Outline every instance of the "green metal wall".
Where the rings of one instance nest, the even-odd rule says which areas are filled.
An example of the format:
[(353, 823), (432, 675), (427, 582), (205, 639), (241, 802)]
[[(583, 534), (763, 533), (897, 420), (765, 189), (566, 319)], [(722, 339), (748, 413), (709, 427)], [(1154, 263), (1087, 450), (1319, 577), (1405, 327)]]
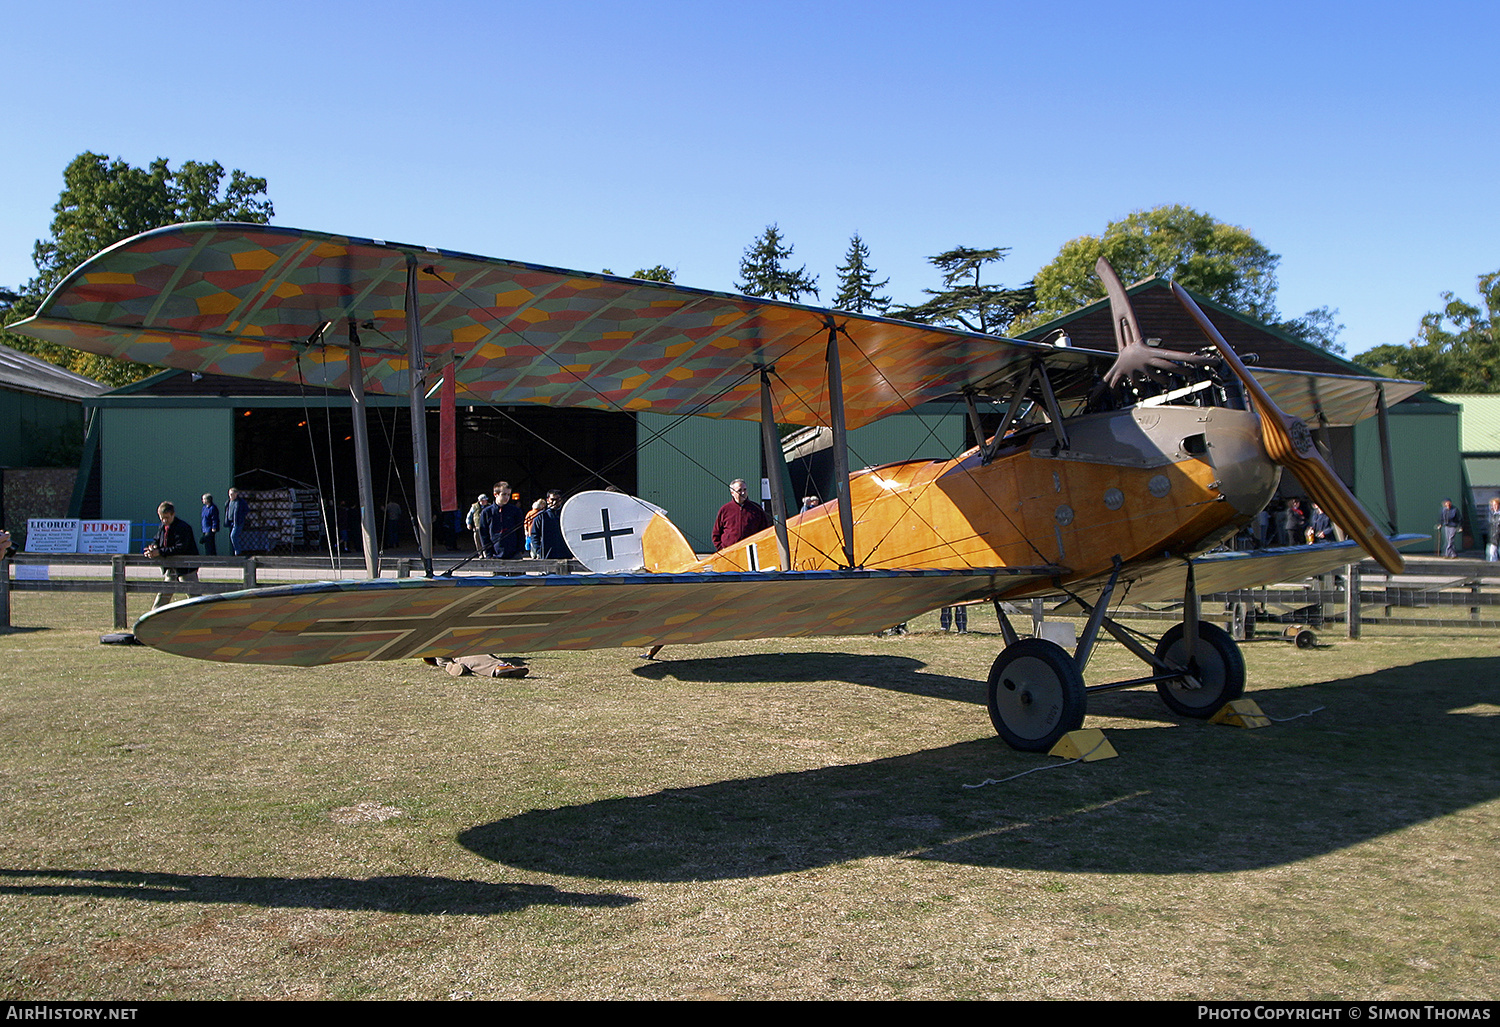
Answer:
[(171, 408), (139, 409), (112, 407), (97, 411), (102, 418), (103, 472), (101, 506), (102, 518), (155, 522), (157, 504), (164, 500), (173, 502), (180, 515), (196, 526), (202, 493), (211, 492), (222, 508), (233, 473), (233, 413), (231, 409)]
[(84, 435), (84, 415), (80, 402), (0, 389), (0, 466), (18, 467), (67, 466), (76, 463), (81, 452)]
[[(644, 412), (637, 414), (637, 480), (640, 497), (666, 509), (673, 523), (679, 528), (698, 553), (712, 553), (711, 530), (718, 510), (729, 498), (727, 483), (735, 478), (746, 478), (753, 499), (760, 499), (761, 452), (759, 426), (756, 422), (677, 417)], [(665, 430), (666, 434), (653, 440), (652, 436)]]
[(918, 459), (949, 459), (962, 452), (965, 436), (965, 415), (960, 407), (956, 413), (929, 412), (937, 404), (928, 404), (923, 413), (893, 415), (849, 432), (850, 470)]
[[(1398, 532), (1432, 534), (1443, 498), (1452, 497), (1458, 506), (1465, 495), (1458, 406), (1416, 397), (1393, 407), (1390, 413), (1390, 434), (1396, 496)], [(1382, 527), (1386, 522), (1386, 504), (1377, 419), (1371, 417), (1355, 426), (1356, 460), (1354, 491)], [(1406, 552), (1430, 552), (1421, 546)]]

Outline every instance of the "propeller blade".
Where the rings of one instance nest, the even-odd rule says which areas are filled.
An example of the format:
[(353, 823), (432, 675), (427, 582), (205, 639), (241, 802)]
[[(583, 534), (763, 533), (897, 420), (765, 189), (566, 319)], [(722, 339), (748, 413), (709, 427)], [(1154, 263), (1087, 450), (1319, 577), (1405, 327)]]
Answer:
[(1291, 471), (1312, 498), (1346, 534), (1352, 538), (1383, 567), (1392, 573), (1400, 573), (1404, 568), (1404, 559), (1319, 452), (1310, 430), (1304, 422), (1283, 412), (1245, 366), (1213, 324), (1181, 286), (1172, 281), (1171, 286), (1174, 295), (1208, 338), (1214, 342), (1224, 360), (1233, 370), (1250, 396), (1260, 418), (1262, 442), (1269, 458)]
[(1123, 353), (1131, 344), (1144, 341), (1131, 303), (1122, 283), (1110, 263), (1102, 255), (1096, 262), (1096, 271), (1105, 287), (1110, 304), (1111, 315), (1118, 352)]
[(1126, 381), (1152, 380), (1165, 387), (1171, 387), (1172, 383), (1162, 372), (1184, 376), (1179, 364), (1206, 364), (1209, 360), (1198, 355), (1148, 346), (1141, 331), (1131, 302), (1121, 281), (1111, 265), (1103, 256), (1096, 261), (1096, 271), (1105, 287), (1109, 300), (1118, 356), (1104, 377), (1106, 384), (1113, 388)]

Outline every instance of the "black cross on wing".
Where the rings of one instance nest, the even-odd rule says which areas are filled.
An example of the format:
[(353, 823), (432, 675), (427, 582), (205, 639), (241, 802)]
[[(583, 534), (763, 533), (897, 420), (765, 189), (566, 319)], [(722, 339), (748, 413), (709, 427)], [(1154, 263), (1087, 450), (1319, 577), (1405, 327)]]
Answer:
[(553, 618), (571, 611), (530, 609), (511, 611), (487, 609), (503, 601), (514, 602), (523, 595), (534, 591), (538, 586), (504, 588), (502, 594), (496, 595), (493, 588), (482, 586), (459, 586), (460, 596), (437, 610), (421, 616), (406, 616), (318, 619), (297, 634), (312, 637), (367, 636), (394, 635), (389, 641), (364, 658), (370, 660), (407, 658), (434, 646), (459, 631), (485, 627), (503, 629), (527, 629), (548, 627)]

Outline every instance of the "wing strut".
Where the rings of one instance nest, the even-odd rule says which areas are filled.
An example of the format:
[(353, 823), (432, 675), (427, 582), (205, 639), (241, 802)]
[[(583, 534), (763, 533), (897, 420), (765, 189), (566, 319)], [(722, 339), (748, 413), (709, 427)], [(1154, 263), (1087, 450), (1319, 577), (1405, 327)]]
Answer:
[(969, 390), (963, 393), (970, 425), (976, 439), (981, 458), (981, 465), (988, 465), (991, 458), (991, 448), (984, 432), (973, 391)]
[(433, 578), (432, 551), (432, 515), (426, 432), (426, 410), (425, 367), (418, 300), (417, 265), (414, 255), (407, 253), (406, 258), (407, 277), (405, 318), (407, 331), (412, 441), (415, 458), (414, 483), (418, 533), (426, 578)]
[(1382, 463), (1383, 480), (1387, 506), (1387, 524), (1391, 533), (1397, 533), (1397, 514), (1388, 413), (1384, 385), (1377, 384), (1376, 389), (1377, 417)]
[(347, 361), (359, 499), (364, 561), (367, 575), (371, 580), (379, 576), (378, 561), (379, 557), (375, 539), (375, 517), (364, 386), (364, 372), (360, 352), (359, 330), (355, 319), (349, 316), (347, 325), (349, 346)]
[(761, 430), (767, 475), (770, 483), (772, 509), (770, 513), (776, 533), (779, 566), (783, 572), (791, 570), (790, 551), (786, 521), (787, 504), (784, 489), (785, 457), (776, 430), (769, 375), (775, 368), (760, 364), (761, 400)]
[(830, 316), (825, 321), (828, 331), (827, 357), (830, 404), (830, 415), (833, 439), (834, 478), (847, 568), (856, 569), (853, 534), (854, 521), (849, 483), (849, 469), (846, 425), (841, 367), (838, 346), (838, 330)]

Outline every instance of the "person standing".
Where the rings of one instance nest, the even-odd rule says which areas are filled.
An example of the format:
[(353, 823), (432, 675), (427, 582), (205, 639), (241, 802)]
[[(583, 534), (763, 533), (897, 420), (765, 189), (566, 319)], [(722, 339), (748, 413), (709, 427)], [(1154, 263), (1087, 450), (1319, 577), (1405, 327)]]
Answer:
[(402, 506), (393, 498), (385, 507), (385, 540), (383, 550), (392, 551), (400, 547), (403, 516)]
[(497, 559), (512, 560), (521, 558), (523, 549), (522, 530), (523, 515), (518, 504), (514, 502), (510, 483), (501, 480), (493, 486), (493, 505), (488, 515), (489, 535), (486, 540), (486, 551)]
[(731, 500), (718, 510), (712, 533), (712, 541), (716, 551), (720, 551), (769, 527), (771, 522), (762, 508), (748, 498), (748, 493), (744, 479), (735, 479), (729, 485)]
[(229, 531), (232, 551), (235, 556), (244, 555), (244, 533), (248, 519), (248, 501), (238, 489), (232, 487), (228, 493), (228, 500), (224, 512), (224, 522)]
[(1487, 561), (1492, 562), (1500, 561), (1500, 498), (1492, 498), (1489, 503), (1488, 514), (1486, 557)]
[[(157, 509), (162, 523), (154, 539), (146, 546), (144, 555), (151, 559), (198, 555), (198, 550), (189, 526), (175, 516), (175, 506), (170, 502), (162, 502)], [(163, 580), (170, 583), (185, 581), (198, 582), (198, 567), (164, 566), (161, 571)], [(173, 601), (173, 593), (161, 592), (151, 606), (154, 610)]]
[(220, 512), (211, 494), (203, 494), (202, 499), (202, 508), (200, 520), (201, 534), (200, 540), (203, 546), (204, 555), (217, 556), (216, 536), (220, 529)]
[(538, 499), (533, 504), (531, 508), (525, 515), (523, 525), (523, 530), (525, 538), (525, 546), (528, 558), (537, 558), (539, 555), (535, 548), (532, 536), (532, 531), (534, 523), (546, 506), (545, 499)]
[(1444, 557), (1455, 558), (1457, 555), (1457, 541), (1461, 526), (1461, 514), (1454, 506), (1451, 498), (1445, 498), (1440, 511), (1439, 525), (1441, 532)]
[(1336, 537), (1331, 520), (1318, 504), (1312, 503), (1307, 530), (1309, 544), (1315, 544), (1336, 541)]
[(572, 554), (564, 538), (560, 524), (562, 497), (560, 490), (553, 489), (547, 492), (545, 505), (532, 522), (530, 533), (533, 554), (536, 558), (561, 560), (572, 559)]
[(465, 527), (471, 532), (476, 553), (483, 554), (485, 549), (481, 532), (481, 525), (480, 521), (484, 508), (491, 502), (489, 494), (480, 493), (469, 510), (465, 520)]
[(1306, 519), (1299, 499), (1294, 498), (1287, 501), (1285, 510), (1283, 514), (1283, 535), (1285, 539), (1284, 545), (1293, 546), (1305, 544), (1305, 537)]

